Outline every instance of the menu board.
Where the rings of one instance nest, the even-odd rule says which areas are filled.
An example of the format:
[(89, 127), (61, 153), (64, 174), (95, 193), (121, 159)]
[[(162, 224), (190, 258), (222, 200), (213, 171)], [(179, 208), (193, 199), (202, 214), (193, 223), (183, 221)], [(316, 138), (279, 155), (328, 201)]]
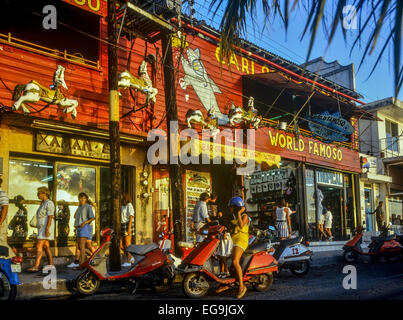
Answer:
[(196, 236), (194, 232), (195, 231), (191, 231), (192, 224), (193, 210), (195, 205), (199, 199), (200, 195), (204, 192), (211, 193), (211, 184), (210, 173), (206, 172), (201, 172), (189, 170), (186, 170), (186, 242), (194, 242)]

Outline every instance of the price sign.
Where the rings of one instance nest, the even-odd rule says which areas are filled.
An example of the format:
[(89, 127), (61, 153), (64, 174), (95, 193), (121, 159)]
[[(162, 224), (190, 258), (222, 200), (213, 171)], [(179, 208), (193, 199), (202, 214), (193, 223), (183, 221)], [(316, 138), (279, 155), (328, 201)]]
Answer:
[(107, 7), (107, 0), (63, 0), (63, 1), (81, 8), (83, 9), (99, 15), (106, 15)]

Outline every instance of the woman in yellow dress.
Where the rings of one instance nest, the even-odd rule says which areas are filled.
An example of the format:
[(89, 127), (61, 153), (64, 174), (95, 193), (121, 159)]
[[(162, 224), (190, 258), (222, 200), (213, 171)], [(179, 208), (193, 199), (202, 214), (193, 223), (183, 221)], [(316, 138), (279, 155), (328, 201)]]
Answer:
[[(231, 200), (229, 205), (233, 213), (235, 219), (231, 221), (231, 222), (235, 228), (231, 235), (233, 243), (232, 260), (236, 275), (236, 277), (239, 283), (239, 289), (238, 293), (237, 298), (242, 298), (246, 292), (247, 289), (243, 282), (243, 276), (242, 269), (240, 265), (240, 259), (243, 253), (248, 247), (249, 235), (249, 216), (245, 213), (246, 209), (245, 209), (243, 200), (239, 197), (235, 197), (231, 199)], [(219, 293), (230, 288), (227, 286), (222, 286), (215, 292)]]

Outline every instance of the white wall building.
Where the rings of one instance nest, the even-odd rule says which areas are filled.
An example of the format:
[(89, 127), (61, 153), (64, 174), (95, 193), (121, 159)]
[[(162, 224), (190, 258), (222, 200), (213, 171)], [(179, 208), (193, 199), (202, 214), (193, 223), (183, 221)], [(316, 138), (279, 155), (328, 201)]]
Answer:
[[(367, 220), (367, 231), (375, 231), (374, 225), (367, 213), (374, 210), (379, 201), (384, 201), (385, 218), (387, 222), (392, 222), (392, 214), (403, 218), (403, 102), (392, 97), (366, 104), (363, 108), (378, 117), (379, 121), (359, 120), (360, 151), (362, 154), (363, 166), (369, 162), (369, 167), (368, 172), (362, 174), (361, 179), (361, 209)], [(376, 165), (376, 169), (372, 168)]]

